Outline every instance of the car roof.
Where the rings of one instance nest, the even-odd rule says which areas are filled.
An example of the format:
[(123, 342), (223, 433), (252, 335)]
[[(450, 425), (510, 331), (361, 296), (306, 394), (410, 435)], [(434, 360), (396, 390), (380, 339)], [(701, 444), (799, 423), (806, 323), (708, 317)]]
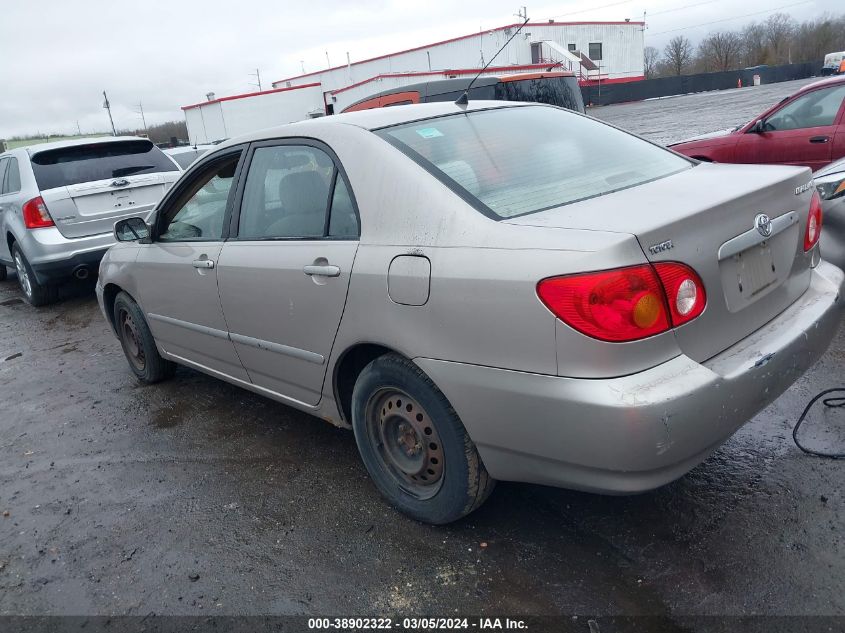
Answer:
[(164, 153), (171, 155), (175, 155), (183, 153), (194, 152), (202, 150), (203, 151), (209, 151), (219, 146), (211, 144), (198, 144), (196, 145), (189, 145), (163, 149)]
[(367, 96), (346, 107), (350, 108), (370, 100), (389, 95), (413, 91), (424, 92), (426, 97), (468, 89), (471, 83), (474, 89), (494, 85), (500, 82), (506, 82), (537, 79), (541, 78), (556, 79), (564, 77), (575, 77), (575, 74), (569, 71), (542, 71), (531, 73), (502, 73), (474, 78), (470, 77), (443, 79), (435, 79), (392, 88)]
[(152, 142), (147, 138), (132, 136), (104, 136), (102, 137), (94, 137), (82, 138), (36, 144), (18, 148), (27, 150), (30, 155), (34, 155), (45, 151), (70, 147), (126, 141), (145, 141)]
[(451, 101), (377, 108), (333, 115), (296, 122), (276, 127), (264, 129), (237, 137), (232, 138), (217, 146), (218, 149), (244, 143), (289, 136), (308, 136), (338, 125), (348, 125), (370, 130), (448, 115), (474, 111), (520, 107), (555, 107), (537, 103), (506, 102), (490, 100), (484, 101), (471, 101), (465, 106), (460, 106)]
[(840, 84), (845, 82), (845, 76), (834, 76), (836, 77), (831, 77), (814, 82), (813, 82), (802, 87), (795, 93), (797, 94), (808, 90), (812, 90), (822, 86)]

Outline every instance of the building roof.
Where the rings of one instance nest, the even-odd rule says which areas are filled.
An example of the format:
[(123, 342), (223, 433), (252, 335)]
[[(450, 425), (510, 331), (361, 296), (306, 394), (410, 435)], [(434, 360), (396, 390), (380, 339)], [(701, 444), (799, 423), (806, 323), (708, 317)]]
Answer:
[(279, 88), (261, 91), (232, 95), (218, 98), (181, 107), (182, 111), (192, 109), (211, 104), (251, 97), (308, 88), (313, 87), (320, 86), (320, 83), (310, 83), (291, 87)]
[[(274, 81), (273, 85), (319, 75), (323, 73), (371, 62), (407, 53), (426, 49), (446, 44), (479, 36), (479, 32), (464, 35), (429, 44), (419, 46), (358, 61), (329, 68)], [(578, 26), (601, 25), (632, 25), (645, 26), (643, 21), (594, 21), (560, 22), (548, 21), (550, 22), (529, 22), (524, 28), (546, 26)], [(521, 22), (490, 29), (484, 32), (498, 31), (521, 27)]]

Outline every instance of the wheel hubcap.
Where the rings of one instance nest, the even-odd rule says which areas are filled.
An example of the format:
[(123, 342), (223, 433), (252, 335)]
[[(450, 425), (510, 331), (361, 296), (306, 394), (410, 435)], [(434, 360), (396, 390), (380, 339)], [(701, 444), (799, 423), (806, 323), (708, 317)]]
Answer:
[(128, 359), (139, 371), (143, 371), (145, 364), (145, 356), (138, 332), (137, 326), (131, 314), (125, 310), (121, 310), (119, 314), (119, 319), (121, 336)]
[(31, 283), (29, 277), (26, 267), (19, 252), (16, 252), (14, 258), (16, 271), (20, 286), (27, 297), (31, 297), (32, 291)]
[(385, 389), (375, 394), (368, 403), (367, 420), (369, 438), (375, 447), (384, 469), (401, 489), (418, 499), (426, 499), (436, 495), (442, 484), (444, 465), (444, 455), (439, 435), (429, 416), (416, 400), (396, 389)]

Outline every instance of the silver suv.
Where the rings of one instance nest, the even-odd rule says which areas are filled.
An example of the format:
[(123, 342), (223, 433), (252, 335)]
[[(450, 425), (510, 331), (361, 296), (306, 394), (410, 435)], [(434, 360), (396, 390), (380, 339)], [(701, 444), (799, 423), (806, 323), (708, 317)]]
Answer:
[(178, 165), (147, 139), (135, 137), (106, 137), (43, 144), (11, 150), (0, 155), (0, 281), (6, 277), (6, 266), (14, 267), (23, 293), (30, 304), (38, 307), (57, 299), (59, 284), (70, 277), (83, 279), (96, 272), (103, 253), (114, 243), (113, 224), (121, 218), (147, 214), (181, 174)]

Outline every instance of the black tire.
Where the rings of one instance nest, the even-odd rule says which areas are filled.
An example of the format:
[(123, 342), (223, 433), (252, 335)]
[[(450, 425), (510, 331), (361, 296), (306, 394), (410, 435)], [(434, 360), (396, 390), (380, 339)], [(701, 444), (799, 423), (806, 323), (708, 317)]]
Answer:
[(352, 398), (352, 425), (361, 457), (376, 486), (384, 497), (400, 511), (417, 520), (432, 524), (446, 524), (465, 516), (480, 506), (492, 492), (496, 482), (488, 474), (473, 443), (456, 413), (446, 398), (422, 370), (407, 359), (393, 353), (375, 359), (361, 372), (354, 387)]
[(113, 310), (115, 329), (130, 367), (138, 379), (147, 384), (153, 384), (170, 378), (175, 374), (176, 364), (161, 357), (147, 323), (137, 303), (126, 292), (120, 292), (116, 297)]
[(54, 302), (58, 300), (59, 292), (58, 286), (49, 284), (40, 284), (37, 280), (35, 275), (28, 261), (19, 246), (16, 243), (12, 245), (11, 252), (17, 273), (19, 285), (26, 301), (35, 307), (43, 306)]
[(0, 281), (5, 281), (7, 278), (7, 269), (5, 265), (1, 263), (0, 264)]

